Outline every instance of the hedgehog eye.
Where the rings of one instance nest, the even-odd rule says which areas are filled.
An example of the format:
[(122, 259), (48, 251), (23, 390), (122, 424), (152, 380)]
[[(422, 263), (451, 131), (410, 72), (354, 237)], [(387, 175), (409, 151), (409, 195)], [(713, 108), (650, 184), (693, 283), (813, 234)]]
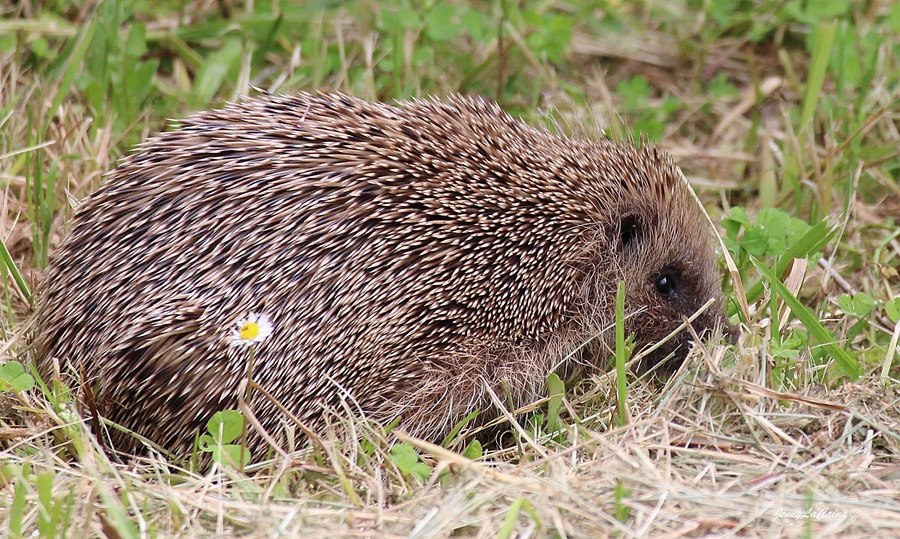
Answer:
[(662, 296), (669, 297), (675, 296), (676, 288), (675, 276), (671, 273), (664, 273), (658, 277), (655, 283), (656, 289)]
[(620, 225), (620, 238), (623, 248), (629, 246), (637, 236), (639, 233), (639, 225), (638, 220), (634, 214), (628, 214), (623, 216)]

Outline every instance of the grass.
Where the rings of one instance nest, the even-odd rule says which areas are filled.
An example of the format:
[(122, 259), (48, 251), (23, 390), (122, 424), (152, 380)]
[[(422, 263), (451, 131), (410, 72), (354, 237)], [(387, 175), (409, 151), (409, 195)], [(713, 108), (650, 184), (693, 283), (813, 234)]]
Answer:
[[(0, 4), (0, 161), (3, 303), (0, 384), (0, 528), (8, 537), (283, 536), (324, 537), (636, 537), (664, 535), (780, 537), (896, 537), (900, 532), (900, 411), (898, 405), (900, 290), (900, 6), (890, 2), (637, 1), (355, 2), (253, 2), (152, 2), (24, 2)], [(124, 465), (103, 451), (72, 399), (28, 383), (26, 367), (29, 291), (50, 259), (73, 209), (135, 144), (173, 119), (256, 90), (336, 89), (379, 100), (459, 92), (486, 95), (525, 120), (571, 133), (659, 144), (677, 159), (716, 223), (735, 266), (722, 284), (734, 302), (728, 309), (745, 330), (737, 346), (698, 346), (684, 367), (664, 384), (633, 380), (624, 392), (614, 369), (597, 373), (564, 392), (561, 380), (552, 381), (545, 400), (526, 410), (511, 447), (441, 447), (415, 440), (336, 415), (334, 428), (313, 449), (247, 466), (246, 474), (222, 463), (201, 474), (156, 457)], [(335, 434), (343, 428), (358, 434), (348, 440)]]

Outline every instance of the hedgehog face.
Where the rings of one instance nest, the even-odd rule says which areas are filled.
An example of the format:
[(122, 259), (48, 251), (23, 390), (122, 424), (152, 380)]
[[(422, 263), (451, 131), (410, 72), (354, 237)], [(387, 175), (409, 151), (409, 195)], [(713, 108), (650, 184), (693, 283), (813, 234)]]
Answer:
[[(676, 208), (663, 205), (656, 212), (645, 206), (640, 212), (625, 212), (620, 221), (617, 240), (622, 281), (626, 282), (626, 313), (631, 315), (626, 322), (626, 330), (634, 333), (638, 349), (656, 344), (678, 328), (684, 320), (694, 315), (712, 298), (713, 303), (690, 324), (701, 338), (710, 335), (717, 326), (721, 326), (726, 336), (735, 336), (736, 330), (725, 317), (717, 274), (716, 257), (708, 226), (698, 208), (694, 214), (686, 213), (685, 208), (697, 208), (691, 201), (681, 200)], [(671, 372), (679, 366), (689, 350), (692, 337), (689, 331), (683, 330), (646, 358), (638, 370), (644, 370), (664, 361), (662, 372)]]

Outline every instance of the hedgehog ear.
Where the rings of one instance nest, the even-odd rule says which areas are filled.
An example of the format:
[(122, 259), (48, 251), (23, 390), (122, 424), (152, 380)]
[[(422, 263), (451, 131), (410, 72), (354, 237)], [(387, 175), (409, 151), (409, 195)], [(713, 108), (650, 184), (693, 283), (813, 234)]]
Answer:
[(641, 232), (641, 225), (638, 217), (634, 214), (628, 213), (621, 216), (619, 232), (620, 234), (620, 243), (623, 249), (629, 248), (635, 241)]

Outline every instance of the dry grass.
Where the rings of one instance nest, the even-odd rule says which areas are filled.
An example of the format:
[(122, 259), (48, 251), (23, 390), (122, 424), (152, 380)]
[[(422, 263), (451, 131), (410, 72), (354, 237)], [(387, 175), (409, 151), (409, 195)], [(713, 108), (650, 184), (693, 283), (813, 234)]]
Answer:
[[(769, 292), (751, 300), (737, 347), (698, 346), (683, 369), (665, 384), (637, 381), (629, 387), (630, 423), (615, 427), (615, 373), (599, 373), (571, 388), (563, 402), (563, 431), (507, 442), (478, 459), (410, 439), (432, 471), (424, 482), (400, 470), (390, 448), (397, 440), (364, 422), (337, 417), (322, 446), (254, 465), (246, 474), (216, 465), (204, 474), (181, 469), (161, 457), (119, 463), (98, 445), (73, 398), (53, 402), (39, 390), (0, 392), (0, 535), (131, 537), (556, 537), (897, 537), (900, 533), (900, 409), (891, 336), (900, 330), (883, 309), (898, 291), (900, 191), (897, 185), (900, 131), (898, 39), (885, 22), (893, 7), (882, 1), (841, 20), (876, 35), (874, 73), (866, 86), (827, 70), (812, 123), (800, 125), (815, 52), (804, 44), (811, 28), (794, 20), (777, 24), (765, 13), (736, 13), (734, 25), (715, 24), (710, 13), (679, 13), (681, 3), (655, 2), (603, 8), (623, 28), (620, 35), (580, 17), (576, 4), (549, 2), (534, 15), (559, 14), (574, 21), (568, 52), (560, 59), (529, 41), (544, 25), (509, 16), (505, 41), (459, 37), (443, 48), (425, 29), (392, 31), (378, 21), (378, 5), (320, 14), (307, 30), (328, 50), (292, 49), (290, 39), (252, 42), (265, 53), (260, 67), (239, 54), (213, 95), (227, 99), (251, 85), (288, 92), (315, 86), (380, 98), (461, 90), (493, 95), (513, 112), (572, 131), (596, 131), (597, 124), (619, 138), (634, 130), (658, 133), (661, 144), (676, 157), (717, 223), (736, 205), (752, 214), (772, 205), (813, 224), (830, 216), (840, 229), (806, 271), (784, 281), (862, 367), (863, 376), (853, 382), (820, 353), (822, 343), (804, 336), (808, 327)], [(96, 74), (78, 64), (74, 83), (63, 84), (68, 64), (37, 56), (35, 41), (44, 38), (62, 59), (90, 16), (102, 17), (90, 2), (51, 22), (40, 16), (53, 8), (27, 2), (3, 7), (0, 36), (14, 36), (15, 46), (0, 53), (0, 233), (25, 280), (32, 288), (73, 207), (136, 141), (164, 125), (164, 119), (210, 103), (196, 100), (206, 64), (223, 42), (224, 29), (172, 13), (135, 16), (147, 21), (149, 50), (141, 59), (162, 58), (151, 96), (134, 110), (98, 111), (91, 106), (84, 87)], [(2, 360), (29, 360), (22, 336), (28, 329), (28, 304), (5, 270)], [(838, 306), (838, 296), (861, 291), (873, 296), (877, 307), (859, 321)], [(390, 43), (401, 44), (401, 76), (395, 77), (378, 63), (391, 56)], [(236, 21), (243, 6), (196, 1), (191, 6), (206, 16), (230, 5)], [(742, 23), (772, 25), (771, 33), (756, 41)], [(750, 261), (737, 261), (747, 287), (759, 278)], [(35, 184), (45, 192), (43, 207), (35, 202)], [(424, 62), (411, 53), (431, 48)], [(763, 262), (773, 268), (778, 257), (763, 255)]]
[[(115, 537), (116, 515), (127, 514), (134, 531), (176, 537), (215, 535), (326, 537), (499, 537), (504, 529), (515, 529), (516, 537), (561, 537), (738, 535), (744, 537), (797, 536), (894, 537), (900, 527), (900, 502), (895, 493), (900, 467), (883, 459), (900, 451), (900, 419), (895, 392), (874, 384), (847, 384), (834, 391), (813, 390), (804, 395), (774, 392), (717, 365), (729, 354), (719, 346), (692, 357), (693, 367), (684, 369), (663, 388), (638, 384), (631, 389), (632, 422), (623, 428), (602, 428), (613, 410), (599, 410), (600, 419), (568, 427), (558, 443), (546, 437), (535, 447), (527, 443), (497, 451), (478, 462), (424, 442), (409, 440), (435, 469), (424, 485), (400, 473), (392, 461), (384, 436), (359, 421), (353, 427), (377, 448), (369, 458), (361, 445), (331, 436), (316, 456), (310, 450), (292, 455), (292, 460), (260, 463), (247, 475), (217, 466), (203, 475), (179, 470), (160, 458), (124, 464), (110, 462), (82, 422), (68, 425), (66, 438), (82, 446), (77, 459), (61, 457), (47, 438), (47, 421), (32, 425), (27, 432), (0, 433), (15, 442), (4, 453), (7, 469), (30, 469), (53, 477), (53, 499), (66, 501), (71, 534)], [(28, 492), (24, 528), (34, 529), (39, 518), (38, 492)], [(592, 388), (599, 403), (613, 389), (611, 376), (599, 376), (581, 386)], [(12, 504), (13, 488), (0, 491), (4, 508)], [(53, 417), (47, 408), (29, 417)], [(24, 456), (15, 449), (33, 448), (37, 452)], [(342, 488), (339, 476), (343, 476), (352, 492)]]

